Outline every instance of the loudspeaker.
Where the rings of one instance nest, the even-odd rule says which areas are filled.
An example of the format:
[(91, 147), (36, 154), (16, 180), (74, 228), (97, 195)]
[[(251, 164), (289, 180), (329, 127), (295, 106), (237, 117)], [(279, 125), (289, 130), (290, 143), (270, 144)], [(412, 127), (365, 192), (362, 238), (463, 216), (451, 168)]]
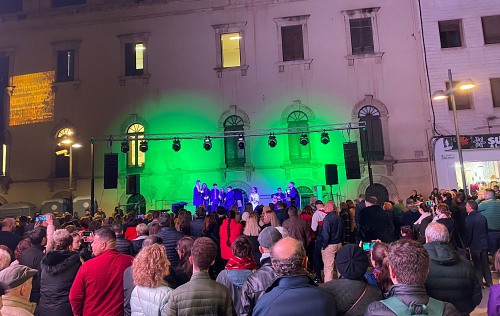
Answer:
[(139, 194), (140, 192), (140, 175), (136, 174), (138, 175), (128, 175), (126, 179), (126, 194)]
[(346, 170), (346, 179), (361, 179), (361, 175), (359, 161), (357, 142), (348, 142), (343, 144), (345, 164)]
[(337, 165), (335, 164), (325, 164), (325, 172), (326, 184), (329, 185), (334, 185), (338, 184), (338, 174)]
[(104, 155), (104, 189), (115, 189), (117, 188), (118, 178), (118, 154), (108, 153)]

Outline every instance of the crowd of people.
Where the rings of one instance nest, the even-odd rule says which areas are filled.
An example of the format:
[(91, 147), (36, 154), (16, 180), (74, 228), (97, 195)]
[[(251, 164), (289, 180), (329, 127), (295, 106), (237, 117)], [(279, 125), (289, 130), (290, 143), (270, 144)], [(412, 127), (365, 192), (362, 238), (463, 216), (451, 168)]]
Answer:
[(487, 315), (500, 315), (500, 285), (493, 285), (491, 269), (500, 270), (500, 193), (497, 186), (478, 197), (466, 196), (463, 192), (434, 189), (427, 198), (414, 191), (406, 200), (400, 198), (382, 203), (372, 196), (362, 196), (338, 204), (314, 199), (300, 210), (294, 202), (276, 201), (267, 205), (247, 203), (241, 213), (236, 204), (228, 209), (220, 204), (211, 212), (203, 203), (198, 206), (194, 215), (183, 208), (176, 214), (153, 211), (141, 216), (132, 212), (122, 216), (116, 212), (109, 217), (100, 209), (92, 217), (90, 211), (81, 218), (70, 214), (48, 214), (32, 219), (25, 217), (2, 219), (0, 227), (0, 315), (305, 315), (469, 315), (482, 300), (482, 288), (491, 287)]

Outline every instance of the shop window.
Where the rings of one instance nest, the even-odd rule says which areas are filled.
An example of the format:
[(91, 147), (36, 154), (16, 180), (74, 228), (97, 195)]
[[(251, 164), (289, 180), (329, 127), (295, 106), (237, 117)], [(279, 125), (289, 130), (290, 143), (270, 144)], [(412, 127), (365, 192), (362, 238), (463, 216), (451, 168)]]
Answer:
[(288, 139), (289, 151), (290, 159), (292, 163), (300, 163), (302, 164), (309, 163), (311, 158), (311, 153), (310, 142), (306, 145), (302, 145), (300, 142), (300, 138), (302, 134), (307, 134), (309, 122), (308, 116), (304, 112), (300, 111), (292, 111), (287, 118), (288, 128), (294, 130), (295, 132), (288, 135)]
[(138, 123), (135, 123), (130, 125), (127, 129), (126, 133), (128, 134), (129, 144), (129, 151), (127, 155), (127, 164), (128, 168), (143, 168), (145, 164), (145, 152), (140, 151), (139, 148), (141, 140), (145, 138), (144, 137), (145, 129), (143, 125)]
[(462, 41), (461, 20), (449, 20), (445, 21), (438, 21), (439, 32), (440, 36), (441, 48), (445, 48), (460, 47), (462, 46)]
[[(462, 110), (471, 109), (472, 92), (469, 90), (463, 91), (459, 90), (454, 93), (456, 108), (458, 110)], [(448, 98), (448, 107), (451, 112), (452, 108), (451, 98)], [(459, 82), (460, 81), (453, 81), (453, 86), (455, 87)], [(449, 82), (446, 82), (446, 89), (448, 90), (450, 89), (449, 84)]]
[(491, 91), (492, 95), (493, 105), (495, 107), (500, 107), (500, 78), (491, 78), (490, 81)]
[(230, 115), (224, 122), (224, 132), (235, 132), (236, 135), (233, 137), (224, 137), (225, 162), (228, 167), (243, 167), (246, 161), (245, 156), (245, 145), (242, 149), (238, 145), (238, 132), (244, 132), (244, 121), (240, 116), (236, 115)]
[(485, 44), (493, 44), (500, 43), (500, 15), (496, 15), (494, 16), (486, 16), (481, 18), (482, 22), (484, 41)]
[(359, 122), (365, 122), (366, 126), (365, 128), (360, 130), (360, 139), (362, 155), (365, 161), (369, 159), (371, 161), (384, 159), (384, 149), (382, 125), (380, 112), (375, 106), (368, 105), (360, 109), (358, 113)]

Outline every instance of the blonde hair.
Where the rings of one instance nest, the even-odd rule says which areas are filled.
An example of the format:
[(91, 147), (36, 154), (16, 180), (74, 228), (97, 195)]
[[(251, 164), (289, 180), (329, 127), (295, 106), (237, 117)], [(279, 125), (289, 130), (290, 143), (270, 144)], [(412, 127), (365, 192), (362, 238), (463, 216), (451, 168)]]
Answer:
[(154, 245), (147, 246), (142, 249), (133, 261), (132, 268), (133, 280), (135, 285), (153, 288), (161, 286), (163, 281), (163, 277), (169, 274), (169, 269), (170, 263), (167, 257), (166, 250), (163, 245), (153, 244)]
[(258, 215), (254, 213), (250, 214), (245, 224), (245, 228), (244, 229), (243, 234), (247, 236), (258, 236), (260, 231), (260, 228), (258, 224)]
[(282, 225), (280, 223), (275, 212), (273, 211), (268, 211), (264, 214), (269, 217), (270, 221), (272, 227), (277, 227)]

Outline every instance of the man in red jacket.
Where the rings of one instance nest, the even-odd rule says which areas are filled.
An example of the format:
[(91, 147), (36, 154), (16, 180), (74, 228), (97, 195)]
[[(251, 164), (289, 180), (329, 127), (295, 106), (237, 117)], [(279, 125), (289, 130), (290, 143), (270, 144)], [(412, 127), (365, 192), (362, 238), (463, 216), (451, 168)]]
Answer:
[(123, 307), (124, 303), (123, 290), (123, 276), (125, 269), (131, 266), (133, 260), (132, 256), (121, 254), (115, 249), (116, 245), (116, 234), (110, 229), (106, 227), (96, 231), (92, 245), (92, 253), (96, 257), (84, 263), (80, 268), (77, 274), (70, 291), (69, 298), (73, 312), (75, 316), (95, 315), (108, 316), (123, 315), (124, 311)]

